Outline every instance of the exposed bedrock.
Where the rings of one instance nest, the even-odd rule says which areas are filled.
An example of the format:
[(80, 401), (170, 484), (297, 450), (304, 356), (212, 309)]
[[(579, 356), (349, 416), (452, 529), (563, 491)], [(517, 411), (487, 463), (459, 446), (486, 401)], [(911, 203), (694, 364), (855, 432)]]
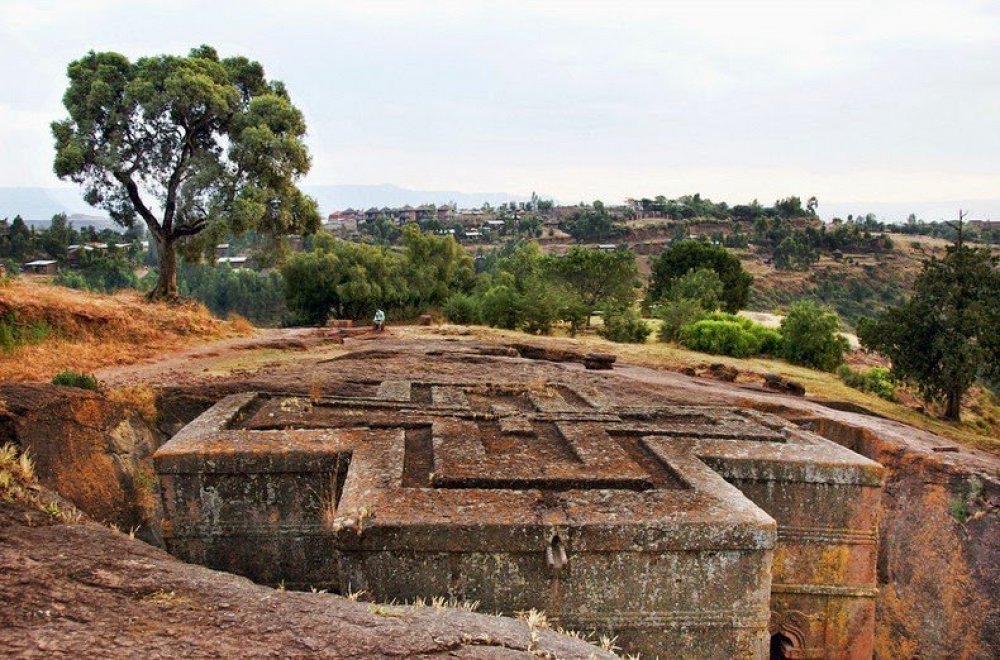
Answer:
[(94, 523), (72, 525), (54, 524), (50, 515), (16, 504), (0, 502), (0, 646), (5, 657), (295, 657), (308, 656), (354, 658), (451, 656), (473, 658), (600, 658), (612, 656), (589, 644), (522, 621), (439, 607), (395, 607), (356, 602), (332, 594), (282, 591), (256, 585), (246, 579), (178, 561), (165, 552)]
[(44, 384), (9, 384), (0, 384), (0, 444), (12, 442), (30, 454), (41, 483), (57, 492), (94, 519), (127, 530), (139, 527), (155, 516), (158, 500), (156, 485), (148, 459), (160, 443), (157, 435), (138, 413), (97, 393), (82, 389)]
[(996, 470), (989, 470), (979, 462), (971, 464), (954, 455), (941, 456), (909, 449), (904, 440), (857, 425), (818, 417), (810, 420), (820, 434), (884, 465), (887, 474), (883, 491), (878, 570), (879, 588), (875, 648), (878, 658), (918, 657), (995, 658), (1000, 654), (1000, 529), (998, 518), (1000, 491)]

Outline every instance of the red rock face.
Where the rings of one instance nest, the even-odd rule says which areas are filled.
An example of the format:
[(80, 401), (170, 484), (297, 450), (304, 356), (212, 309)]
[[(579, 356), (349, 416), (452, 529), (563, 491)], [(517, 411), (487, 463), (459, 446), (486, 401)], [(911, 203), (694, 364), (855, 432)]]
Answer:
[(29, 453), (42, 483), (56, 491), (93, 518), (128, 530), (143, 523), (155, 501), (152, 495), (152, 478), (144, 464), (156, 447), (156, 438), (138, 415), (96, 393), (81, 389), (38, 384), (4, 384), (0, 389), (0, 443), (13, 442)]
[(477, 601), (488, 611), (542, 610), (566, 628), (614, 633), (625, 650), (656, 656), (762, 657), (777, 633), (790, 652), (802, 656), (870, 657), (872, 647), (876, 520), (882, 472), (879, 465), (771, 415), (733, 408), (659, 405), (618, 405), (590, 391), (559, 384), (522, 385), (383, 381), (374, 396), (312, 398), (239, 394), (225, 398), (159, 449), (154, 459), (163, 490), (168, 548), (183, 559), (246, 575), (260, 582), (368, 593), (382, 601), (444, 596)]

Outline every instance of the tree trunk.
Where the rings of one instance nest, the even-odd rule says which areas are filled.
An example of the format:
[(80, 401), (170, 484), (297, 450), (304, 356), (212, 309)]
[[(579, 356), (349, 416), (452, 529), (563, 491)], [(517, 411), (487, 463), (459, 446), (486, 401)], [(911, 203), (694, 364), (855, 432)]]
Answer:
[(961, 403), (962, 397), (960, 392), (949, 392), (947, 395), (947, 401), (946, 405), (945, 418), (952, 421), (960, 421), (961, 409)]
[(156, 285), (148, 294), (149, 300), (173, 300), (178, 298), (177, 283), (176, 256), (174, 242), (168, 238), (156, 236), (155, 241), (159, 271), (158, 279)]

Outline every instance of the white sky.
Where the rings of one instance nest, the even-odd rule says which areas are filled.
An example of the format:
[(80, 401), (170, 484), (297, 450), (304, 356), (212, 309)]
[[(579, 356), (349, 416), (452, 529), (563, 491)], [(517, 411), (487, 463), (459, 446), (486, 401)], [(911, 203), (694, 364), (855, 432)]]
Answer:
[(296, 1), (193, 2), (0, 0), (0, 186), (55, 186), (49, 122), (61, 116), (66, 64), (90, 50), (115, 50), (131, 57), (164, 52), (182, 53), (204, 42), (215, 46), (223, 56), (241, 53), (262, 62), (269, 76), (283, 80), (307, 119), (314, 166), (307, 184), (393, 183), (412, 188), (546, 193), (566, 202), (694, 192), (735, 202), (797, 194), (825, 200), (899, 202), (1000, 198), (1000, 2), (849, 2), (418, 2), (396, 3)]

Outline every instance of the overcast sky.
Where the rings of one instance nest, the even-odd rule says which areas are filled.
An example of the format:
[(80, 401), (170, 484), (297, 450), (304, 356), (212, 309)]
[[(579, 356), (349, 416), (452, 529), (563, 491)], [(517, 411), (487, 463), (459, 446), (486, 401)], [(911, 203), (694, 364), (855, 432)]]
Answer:
[(262, 62), (269, 76), (283, 80), (306, 117), (314, 165), (307, 184), (393, 183), (413, 188), (546, 193), (566, 202), (697, 192), (733, 202), (795, 194), (831, 201), (927, 202), (1000, 198), (1000, 2), (847, 2), (507, 2), (345, 3), (287, 0), (224, 2), (79, 0), (62, 2), (0, 0), (0, 186), (55, 186), (49, 122), (61, 116), (66, 64), (90, 50), (115, 50), (131, 57), (166, 52), (181, 54), (202, 42), (215, 46), (223, 56), (241, 53)]

